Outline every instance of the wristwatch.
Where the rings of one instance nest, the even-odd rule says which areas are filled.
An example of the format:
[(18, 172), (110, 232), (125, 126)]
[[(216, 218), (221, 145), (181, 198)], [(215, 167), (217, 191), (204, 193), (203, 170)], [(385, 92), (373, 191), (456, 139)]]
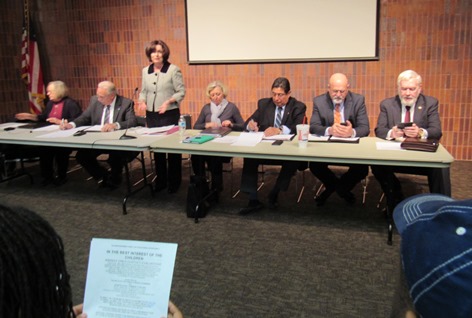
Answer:
[(426, 137), (425, 131), (421, 128), (419, 130), (418, 137), (421, 139), (425, 139)]

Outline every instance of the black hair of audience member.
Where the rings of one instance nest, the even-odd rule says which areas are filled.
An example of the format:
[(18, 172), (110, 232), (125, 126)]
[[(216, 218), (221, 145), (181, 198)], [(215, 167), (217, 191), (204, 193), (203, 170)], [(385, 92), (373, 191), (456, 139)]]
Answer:
[(20, 207), (10, 207), (0, 204), (0, 318), (34, 318), (41, 317), (56, 318), (75, 317), (72, 307), (72, 294), (65, 262), (63, 242), (61, 238), (49, 223), (40, 216), (30, 210)]

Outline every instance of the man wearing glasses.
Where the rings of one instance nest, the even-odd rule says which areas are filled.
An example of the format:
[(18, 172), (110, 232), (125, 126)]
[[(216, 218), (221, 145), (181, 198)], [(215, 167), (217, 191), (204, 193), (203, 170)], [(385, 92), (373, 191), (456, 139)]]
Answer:
[[(247, 131), (264, 132), (264, 136), (272, 136), (278, 134), (296, 134), (296, 125), (302, 123), (305, 117), (306, 109), (306, 105), (291, 96), (290, 82), (287, 78), (279, 77), (272, 83), (272, 97), (259, 99), (257, 110), (249, 117), (244, 126)], [(272, 165), (281, 165), (282, 167), (276, 182), (268, 197), (269, 208), (275, 208), (277, 204), (277, 198), (280, 190), (286, 191), (289, 185), (291, 179), (300, 163), (295, 161), (267, 160), (261, 159), (244, 158), (244, 160), (241, 183), (241, 191), (249, 195), (249, 204), (238, 212), (243, 215), (260, 210), (265, 206), (258, 199), (257, 189), (258, 169), (259, 164)]]

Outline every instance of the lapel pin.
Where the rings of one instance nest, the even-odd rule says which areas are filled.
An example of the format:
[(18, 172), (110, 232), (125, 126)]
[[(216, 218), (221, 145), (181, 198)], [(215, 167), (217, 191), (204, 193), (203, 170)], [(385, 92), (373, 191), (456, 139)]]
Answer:
[(420, 105), (418, 108), (420, 110), (424, 107)]

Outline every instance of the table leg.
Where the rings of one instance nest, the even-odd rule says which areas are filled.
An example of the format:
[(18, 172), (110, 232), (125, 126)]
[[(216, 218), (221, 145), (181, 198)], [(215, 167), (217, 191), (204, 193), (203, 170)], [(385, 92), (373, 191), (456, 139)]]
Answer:
[(152, 184), (147, 181), (147, 176), (145, 164), (144, 152), (140, 152), (140, 158), (139, 160), (141, 164), (141, 170), (143, 178), (142, 179), (143, 185), (140, 187), (133, 190), (132, 189), (130, 178), (129, 169), (127, 165), (125, 166), (125, 170), (127, 186), (127, 193), (124, 198), (122, 203), (123, 215), (126, 215), (127, 213), (126, 205), (128, 198), (136, 193), (149, 186), (150, 187), (151, 195), (153, 194)]

